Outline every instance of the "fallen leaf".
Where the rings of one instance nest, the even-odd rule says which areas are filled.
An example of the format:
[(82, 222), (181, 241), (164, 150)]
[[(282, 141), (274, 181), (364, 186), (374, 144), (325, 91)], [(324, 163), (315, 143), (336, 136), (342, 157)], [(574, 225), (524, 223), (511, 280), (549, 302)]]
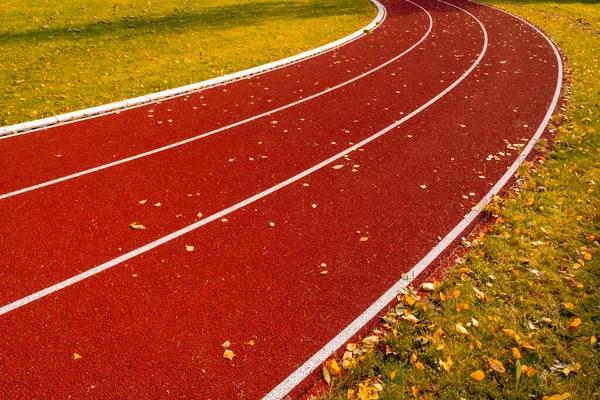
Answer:
[(504, 373), (507, 371), (506, 370), (503, 364), (498, 360), (488, 358), (488, 362), (489, 362), (491, 368), (496, 371), (500, 373)]
[(232, 360), (235, 355), (232, 350), (225, 350), (223, 354), (223, 358), (227, 359)]
[(250, 346), (254, 346), (255, 344), (255, 340), (251, 340), (245, 343), (246, 344)]
[(484, 372), (480, 370), (476, 370), (478, 371), (473, 372), (470, 376), (474, 379), (478, 381), (481, 381), (485, 376)]
[(146, 200), (143, 200), (139, 201), (139, 204), (144, 204), (148, 201)]
[(439, 360), (439, 364), (448, 372), (452, 367), (453, 363), (450, 356), (449, 355), (446, 362)]
[(330, 374), (332, 376), (336, 376), (340, 374), (341, 372), (341, 368), (338, 364), (334, 358), (326, 363), (326, 368)]
[(194, 246), (188, 245), (185, 246), (187, 251), (190, 252), (194, 250)]
[(156, 203), (152, 206), (156, 207), (160, 207), (161, 205), (161, 203), (159, 202)]
[(341, 169), (344, 165), (336, 165), (331, 168), (338, 170), (336, 169)]
[(332, 384), (331, 383), (331, 376), (327, 368), (325, 367), (323, 367), (322, 371), (324, 380), (325, 380), (328, 385)]
[(474, 287), (473, 288), (477, 296), (480, 300), (485, 301), (486, 299), (486, 294), (478, 289)]
[(418, 397), (419, 392), (419, 388), (415, 386), (412, 386), (411, 388), (412, 394), (415, 398)]
[(231, 345), (229, 341), (225, 341), (221, 346), (226, 349), (230, 347), (230, 345)]
[(74, 353), (73, 356), (73, 360), (77, 360), (83, 357), (80, 354), (76, 353)]
[(514, 358), (518, 359), (522, 358), (520, 351), (516, 348), (512, 348), (512, 353)]
[(456, 324), (455, 327), (456, 331), (463, 334), (469, 334), (468, 330), (463, 326), (460, 324)]
[(566, 302), (562, 304), (564, 305), (564, 306), (569, 309), (574, 309), (574, 305), (572, 303)]
[(590, 338), (590, 342), (593, 346), (594, 345), (597, 343), (597, 339), (596, 337), (592, 335)]
[(523, 343), (521, 343), (521, 347), (532, 350), (536, 350), (534, 349), (536, 348), (527, 342)]
[(145, 226), (142, 225), (137, 223), (138, 222), (133, 222), (128, 226), (135, 230), (142, 230), (146, 229)]
[(582, 322), (580, 318), (575, 317), (572, 321), (570, 325), (569, 324), (569, 329), (574, 330), (580, 325), (581, 325)]
[(367, 237), (360, 237), (359, 241), (361, 242), (365, 242), (368, 241), (369, 238)]
[(545, 396), (541, 399), (544, 400), (564, 400), (570, 397), (572, 395), (568, 392), (565, 392), (567, 393), (553, 395), (551, 396)]
[(415, 366), (418, 370), (422, 371), (424, 370), (424, 366), (423, 363), (419, 362), (417, 362), (416, 361)]
[(203, 215), (200, 211), (197, 215), (198, 218), (202, 218), (202, 214)]

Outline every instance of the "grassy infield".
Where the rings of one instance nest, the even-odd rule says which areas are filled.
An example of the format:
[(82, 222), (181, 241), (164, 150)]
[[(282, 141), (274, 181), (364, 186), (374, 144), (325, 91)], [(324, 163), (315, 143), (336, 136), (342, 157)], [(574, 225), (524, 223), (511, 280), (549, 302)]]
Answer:
[[(490, 225), (472, 247), (430, 295), (420, 300), (413, 291), (403, 296), (400, 305), (387, 315), (378, 328), (336, 363), (330, 361), (327, 368), (333, 376), (329, 397), (334, 398), (537, 398), (560, 394), (564, 398), (591, 399), (600, 397), (600, 357), (595, 339), (600, 337), (599, 248), (600, 228), (600, 137), (600, 80), (600, 6), (591, 2), (577, 2), (523, 0), (507, 3), (488, 0), (492, 4), (524, 17), (541, 27), (559, 43), (569, 60), (573, 86), (568, 116), (542, 166), (521, 169), (521, 190), (489, 207)], [(199, 4), (169, 0), (135, 3), (117, 0), (109, 4), (99, 0), (71, 2), (6, 0), (0, 7), (0, 126), (110, 102), (201, 80), (282, 58), (330, 41), (362, 27), (375, 15), (372, 8), (360, 0), (212, 0)]]
[(332, 41), (357, 30), (368, 23), (377, 13), (367, 1), (355, 0), (144, 0), (74, 0), (70, 1), (50, 0), (3, 0), (0, 10), (0, 126), (7, 125), (99, 105), (196, 82), (277, 60)]

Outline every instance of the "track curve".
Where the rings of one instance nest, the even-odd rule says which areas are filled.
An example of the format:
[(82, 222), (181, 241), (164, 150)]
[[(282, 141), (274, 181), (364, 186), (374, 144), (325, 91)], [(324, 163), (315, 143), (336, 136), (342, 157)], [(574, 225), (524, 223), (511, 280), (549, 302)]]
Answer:
[[(386, 23), (373, 33), (335, 51), (288, 68), (198, 94), (61, 127), (67, 139), (44, 132), (45, 143), (26, 142), (7, 151), (13, 160), (1, 160), (11, 173), (0, 184), (2, 194), (74, 170), (104, 163), (115, 154), (132, 154), (240, 120), (335, 85), (351, 72), (355, 77), (411, 47), (429, 28), (425, 8), (434, 20), (431, 32), (414, 50), (363, 78), (266, 118), (253, 120), (217, 135), (81, 177), (0, 200), (0, 251), (4, 256), (0, 277), (5, 282), (0, 298), (2, 353), (0, 386), (10, 398), (85, 396), (104, 398), (164, 397), (171, 395), (210, 398), (280, 396), (292, 389), (300, 392), (306, 383), (287, 385), (284, 391), (270, 392), (370, 306), (445, 237), (505, 174), (524, 146), (544, 123), (555, 94), (560, 63), (548, 42), (534, 28), (503, 13), (465, 1), (442, 2), (423, 0), (416, 5), (403, 1), (385, 2), (388, 12)], [(21, 300), (109, 261), (113, 267), (26, 303)], [(196, 224), (196, 228), (128, 258), (118, 258)], [(222, 343), (228, 340), (235, 355), (232, 361), (222, 359)], [(147, 121), (159, 118), (163, 129), (146, 129)], [(13, 162), (33, 154), (32, 166)], [(135, 221), (147, 227), (137, 232), (127, 226)], [(286, 181), (290, 182), (265, 196), (255, 197)], [(104, 143), (97, 131), (114, 136)], [(234, 204), (241, 205), (229, 213), (222, 213)], [(208, 215), (214, 219), (198, 225)]]

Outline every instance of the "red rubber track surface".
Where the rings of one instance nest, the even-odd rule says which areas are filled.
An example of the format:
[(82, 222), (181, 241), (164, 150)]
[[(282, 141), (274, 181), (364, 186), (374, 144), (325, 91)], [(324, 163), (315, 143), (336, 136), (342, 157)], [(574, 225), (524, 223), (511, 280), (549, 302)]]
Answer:
[[(227, 222), (215, 221), (100, 274), (0, 316), (0, 390), (5, 398), (261, 398), (361, 313), (433, 247), (494, 184), (518, 155), (506, 145), (528, 141), (540, 124), (553, 98), (558, 67), (551, 47), (532, 27), (499, 11), (456, 0), (485, 25), (490, 44), (480, 65), (451, 92), (404, 124), (331, 165), (344, 164), (342, 169), (325, 168), (227, 216)], [(285, 180), (381, 130), (439, 94), (471, 66), (483, 49), (484, 35), (476, 21), (463, 11), (433, 0), (418, 1), (432, 15), (433, 30), (421, 45), (390, 65), (347, 86), (288, 109), (177, 148), (0, 201), (0, 305), (11, 303), (198, 221), (197, 213), (209, 216)], [(376, 66), (403, 52), (424, 35), (430, 23), (426, 14), (412, 3), (385, 0), (388, 16), (383, 26), (369, 35), (316, 58), (260, 76), (144, 107), (0, 140), (0, 193), (5, 193), (159, 147), (258, 114), (335, 85)], [(230, 340), (234, 361), (223, 359), (221, 343)], [(134, 221), (148, 227), (136, 232), (127, 226)], [(318, 274), (325, 262), (328, 275)], [(500, 159), (486, 160), (491, 153)]]

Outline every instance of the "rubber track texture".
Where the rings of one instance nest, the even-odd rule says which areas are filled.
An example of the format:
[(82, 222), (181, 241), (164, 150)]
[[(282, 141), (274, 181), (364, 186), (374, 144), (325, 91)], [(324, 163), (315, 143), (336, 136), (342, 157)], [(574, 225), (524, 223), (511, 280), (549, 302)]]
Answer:
[[(478, 68), (450, 93), (396, 129), (332, 164), (343, 168), (323, 168), (296, 183), (210, 224), (73, 286), (0, 316), (2, 338), (0, 387), (8, 398), (84, 397), (107, 398), (160, 398), (179, 395), (197, 398), (261, 398), (355, 318), (450, 231), (490, 188), (517, 156), (518, 146), (530, 137), (542, 121), (554, 93), (557, 67), (551, 48), (531, 27), (495, 10), (464, 2), (455, 2), (481, 20), (489, 36), (489, 48)], [(163, 153), (0, 201), (1, 304), (8, 304), (195, 222), (198, 214), (211, 215), (299, 173), (388, 126), (440, 93), (469, 68), (482, 50), (482, 30), (472, 18), (450, 6), (429, 0), (420, 2), (435, 20), (431, 34), (418, 48), (387, 67), (348, 86), (280, 113)], [(37, 182), (168, 143), (290, 101), (321, 85), (332, 86), (345, 74), (358, 73), (401, 52), (421, 37), (429, 23), (426, 14), (407, 2), (385, 2), (389, 17), (377, 31), (336, 51), (269, 74), (154, 105), (0, 141), (0, 146), (36, 136), (38, 141), (20, 142), (2, 162), (10, 173), (0, 184), (3, 193)], [(228, 339), (236, 356), (231, 361), (223, 359), (222, 343)], [(148, 229), (136, 232), (127, 226), (135, 220)], [(319, 274), (325, 262), (328, 275)], [(501, 160), (486, 160), (491, 153)]]

